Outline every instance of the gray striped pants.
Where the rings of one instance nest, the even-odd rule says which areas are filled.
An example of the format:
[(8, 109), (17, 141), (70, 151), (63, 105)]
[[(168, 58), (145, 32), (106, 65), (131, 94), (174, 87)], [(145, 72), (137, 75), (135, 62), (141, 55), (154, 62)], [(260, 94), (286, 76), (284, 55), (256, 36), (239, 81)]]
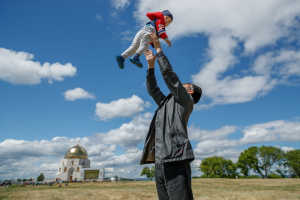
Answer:
[(132, 55), (132, 54), (136, 53), (140, 56), (147, 50), (150, 42), (152, 42), (151, 33), (152, 32), (156, 34), (156, 31), (154, 27), (150, 25), (146, 26), (144, 26), (136, 35), (130, 47), (121, 54), (124, 58), (125, 59)]

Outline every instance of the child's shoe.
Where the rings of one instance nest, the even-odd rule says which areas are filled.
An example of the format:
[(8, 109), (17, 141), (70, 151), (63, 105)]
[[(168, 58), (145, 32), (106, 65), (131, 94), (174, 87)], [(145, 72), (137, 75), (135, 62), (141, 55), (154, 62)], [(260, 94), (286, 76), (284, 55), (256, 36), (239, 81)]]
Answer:
[(122, 70), (124, 68), (124, 64), (125, 60), (123, 56), (119, 55), (118, 56), (117, 54), (116, 59), (118, 63), (118, 65)]
[(143, 65), (140, 61), (139, 56), (138, 54), (134, 54), (134, 55), (131, 59), (130, 57), (130, 61), (138, 67), (141, 68), (143, 67)]

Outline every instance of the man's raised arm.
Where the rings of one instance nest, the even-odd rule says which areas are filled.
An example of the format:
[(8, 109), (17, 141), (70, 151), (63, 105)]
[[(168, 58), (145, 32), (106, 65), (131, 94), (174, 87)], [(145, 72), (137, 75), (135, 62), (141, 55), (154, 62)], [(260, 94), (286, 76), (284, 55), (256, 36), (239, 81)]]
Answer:
[(162, 93), (160, 89), (157, 85), (156, 76), (155, 78), (154, 69), (155, 64), (156, 56), (154, 56), (152, 51), (151, 50), (147, 50), (144, 54), (145, 54), (148, 65), (147, 77), (146, 81), (148, 93), (150, 94), (158, 106), (159, 106), (161, 102), (165, 99), (166, 96)]
[(183, 86), (180, 80), (175, 72), (174, 72), (172, 67), (167, 58), (164, 54), (161, 48), (160, 43), (156, 35), (155, 34), (151, 34), (151, 36), (153, 40), (154, 46), (157, 52), (158, 63), (160, 67), (161, 72), (167, 86), (174, 97), (180, 101), (184, 105), (189, 102), (193, 104), (194, 104), (193, 100), (191, 96)]

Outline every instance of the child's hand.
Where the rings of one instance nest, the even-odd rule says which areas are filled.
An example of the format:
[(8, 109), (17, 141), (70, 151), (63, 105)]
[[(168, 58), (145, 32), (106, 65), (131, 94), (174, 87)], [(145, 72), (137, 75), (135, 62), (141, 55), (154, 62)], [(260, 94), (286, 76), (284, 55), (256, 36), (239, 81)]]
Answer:
[(167, 40), (166, 39), (166, 43), (170, 45), (168, 46), (171, 47), (171, 41)]

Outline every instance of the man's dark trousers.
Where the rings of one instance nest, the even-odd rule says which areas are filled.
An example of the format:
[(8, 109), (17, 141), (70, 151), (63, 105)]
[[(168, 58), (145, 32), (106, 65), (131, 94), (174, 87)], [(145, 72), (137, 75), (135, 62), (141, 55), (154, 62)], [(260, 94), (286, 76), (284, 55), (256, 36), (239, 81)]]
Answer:
[(155, 176), (156, 186), (158, 194), (159, 200), (193, 200), (193, 195), (191, 185), (191, 169), (189, 161), (184, 160), (182, 161), (178, 161), (174, 162), (166, 163), (155, 164)]

